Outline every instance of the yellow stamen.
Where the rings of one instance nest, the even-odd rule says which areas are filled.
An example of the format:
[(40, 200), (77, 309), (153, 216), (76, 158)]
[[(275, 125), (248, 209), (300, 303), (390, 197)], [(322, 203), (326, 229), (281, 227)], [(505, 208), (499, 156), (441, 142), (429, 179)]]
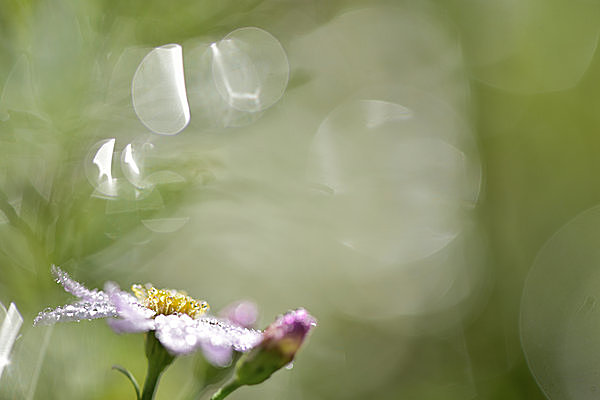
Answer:
[(148, 283), (144, 286), (135, 283), (131, 288), (136, 297), (143, 305), (159, 314), (167, 315), (184, 313), (193, 318), (197, 318), (209, 311), (209, 304), (205, 301), (198, 301), (190, 297), (184, 292), (166, 289), (157, 289)]

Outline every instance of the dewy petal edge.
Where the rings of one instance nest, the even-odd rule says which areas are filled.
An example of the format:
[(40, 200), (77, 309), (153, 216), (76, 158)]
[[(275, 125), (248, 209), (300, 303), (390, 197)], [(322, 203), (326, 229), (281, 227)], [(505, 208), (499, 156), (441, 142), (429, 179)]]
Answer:
[[(52, 273), (65, 290), (80, 299), (74, 303), (52, 309), (45, 309), (34, 319), (34, 325), (45, 325), (63, 322), (108, 318), (107, 323), (116, 333), (136, 333), (153, 331), (162, 345), (173, 355), (182, 355), (194, 352), (204, 347), (217, 347), (230, 352), (234, 350), (242, 352), (249, 351), (263, 339), (261, 331), (234, 325), (228, 321), (209, 316), (201, 316), (193, 318), (185, 313), (161, 314), (147, 307), (129, 292), (123, 291), (114, 282), (107, 282), (103, 291), (87, 289), (84, 285), (74, 280), (58, 267), (53, 265)], [(170, 294), (179, 295), (179, 292), (162, 289), (157, 291), (164, 297)], [(208, 309), (206, 302), (196, 302), (201, 308)], [(194, 315), (201, 314), (196, 306)], [(194, 300), (186, 296), (187, 299)]]

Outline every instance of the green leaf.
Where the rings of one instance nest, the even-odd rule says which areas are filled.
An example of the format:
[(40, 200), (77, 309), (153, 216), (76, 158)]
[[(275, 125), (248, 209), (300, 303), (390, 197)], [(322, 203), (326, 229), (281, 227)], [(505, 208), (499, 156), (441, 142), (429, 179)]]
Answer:
[(123, 367), (119, 365), (113, 365), (112, 368), (120, 372), (127, 377), (134, 387), (134, 388), (136, 392), (136, 396), (137, 400), (140, 400), (140, 391), (139, 386), (135, 378), (128, 370)]

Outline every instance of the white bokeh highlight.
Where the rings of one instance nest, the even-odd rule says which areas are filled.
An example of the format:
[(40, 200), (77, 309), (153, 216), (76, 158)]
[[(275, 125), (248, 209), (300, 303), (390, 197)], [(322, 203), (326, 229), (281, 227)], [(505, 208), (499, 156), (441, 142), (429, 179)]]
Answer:
[(248, 27), (238, 29), (230, 33), (223, 39), (210, 45), (210, 49), (212, 53), (212, 75), (216, 87), (219, 93), (230, 106), (240, 111), (255, 112), (267, 109), (279, 100), (285, 91), (289, 77), (289, 65), (286, 53), (278, 40), (269, 33), (259, 28)]
[(421, 110), (412, 110), (399, 104), (380, 100), (354, 100), (337, 107), (320, 125), (312, 144), (308, 165), (308, 178), (331, 197), (332, 215), (337, 216), (338, 239), (344, 245), (386, 264), (411, 262), (428, 256), (448, 245), (461, 232), (464, 206), (474, 200), (472, 190), (479, 187), (479, 172), (473, 173), (468, 168), (480, 168), (469, 164), (463, 151), (445, 140), (444, 135), (436, 132), (436, 127), (427, 121), (431, 116)]
[(118, 193), (118, 184), (113, 172), (113, 156), (116, 142), (116, 138), (108, 138), (98, 142), (91, 147), (85, 160), (84, 169), (89, 182), (95, 189), (99, 196), (115, 197)]
[(186, 89), (184, 76), (182, 47), (177, 44), (168, 44), (154, 49), (143, 59), (134, 75), (132, 83), (132, 99), (135, 112), (142, 123), (152, 132), (165, 135), (174, 135), (182, 131), (188, 124), (190, 120), (190, 112), (186, 94)]
[(600, 253), (598, 245), (600, 234), (600, 205), (579, 214), (560, 229), (547, 241), (538, 254), (528, 275), (523, 290), (520, 320), (521, 343), (530, 369), (541, 388), (550, 400), (579, 399), (597, 399), (600, 388), (600, 357), (600, 269)]
[(14, 303), (11, 303), (7, 312), (1, 304), (0, 305), (5, 316), (0, 329), (0, 377), (1, 379), (4, 368), (10, 363), (10, 357), (11, 351), (17, 338), (18, 333), (23, 323), (23, 319)]

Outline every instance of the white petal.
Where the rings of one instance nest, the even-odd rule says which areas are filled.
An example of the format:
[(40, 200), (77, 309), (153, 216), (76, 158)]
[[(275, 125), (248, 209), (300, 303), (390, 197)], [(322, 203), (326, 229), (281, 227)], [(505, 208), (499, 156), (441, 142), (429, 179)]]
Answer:
[(178, 355), (193, 353), (201, 344), (195, 332), (195, 321), (185, 313), (183, 315), (171, 315), (167, 316), (163, 315), (159, 315), (155, 318), (156, 330), (155, 334), (161, 343), (170, 353)]
[(172, 315), (166, 316), (160, 315), (155, 318), (156, 326), (156, 335), (159, 340), (167, 350), (174, 354), (187, 354), (193, 352), (203, 345), (209, 345), (214, 347), (227, 348), (232, 348), (238, 351), (247, 351), (256, 345), (261, 339), (262, 335), (260, 331), (242, 328), (212, 317), (195, 320), (184, 314), (185, 315)]
[(114, 305), (117, 312), (120, 317), (126, 319), (147, 319), (154, 316), (155, 312), (143, 306), (134, 296), (127, 292), (120, 290), (119, 286), (112, 282), (107, 282), (105, 285), (105, 290), (108, 296), (110, 302)]
[(80, 302), (58, 307), (55, 310), (47, 309), (39, 313), (39, 314), (34, 320), (34, 326), (39, 325), (49, 325), (58, 322), (65, 322), (96, 319), (100, 318), (113, 317), (117, 316), (116, 310), (112, 304), (108, 302), (98, 302), (94, 303), (86, 302)]
[(124, 333), (140, 333), (149, 331), (155, 329), (155, 323), (153, 319), (112, 319), (107, 319), (108, 325), (112, 328), (114, 332), (119, 334)]
[(87, 302), (95, 303), (108, 302), (108, 297), (105, 293), (96, 289), (92, 290), (87, 289), (85, 286), (74, 280), (65, 272), (53, 264), (51, 268), (53, 274), (56, 278), (58, 283), (60, 283), (66, 291)]
[(225, 321), (212, 317), (207, 317), (195, 321), (196, 323), (196, 333), (200, 341), (206, 341), (213, 345), (218, 346), (226, 345), (232, 347), (234, 350), (244, 352), (249, 350), (261, 341), (262, 335), (260, 331), (252, 329), (248, 329), (233, 325)]
[(155, 324), (152, 318), (155, 314), (155, 312), (143, 306), (134, 296), (127, 292), (121, 291), (116, 283), (110, 282), (105, 283), (105, 290), (111, 302), (114, 306), (119, 319), (110, 319), (106, 321), (112, 329), (117, 333), (138, 333), (155, 329)]

